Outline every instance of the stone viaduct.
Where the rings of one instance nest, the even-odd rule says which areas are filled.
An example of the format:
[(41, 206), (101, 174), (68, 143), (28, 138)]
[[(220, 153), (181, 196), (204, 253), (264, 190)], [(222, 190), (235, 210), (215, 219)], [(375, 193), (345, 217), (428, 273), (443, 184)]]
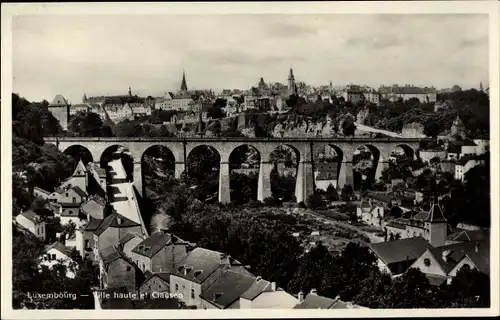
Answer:
[(407, 155), (415, 157), (421, 139), (389, 138), (248, 138), (220, 138), (203, 138), (199, 137), (187, 138), (151, 138), (91, 137), (46, 137), (45, 142), (54, 144), (63, 152), (71, 146), (80, 146), (86, 148), (91, 154), (94, 162), (100, 161), (103, 154), (108, 148), (119, 146), (128, 149), (134, 161), (134, 183), (139, 193), (143, 195), (142, 176), (142, 161), (144, 153), (152, 146), (162, 146), (168, 148), (172, 153), (175, 159), (175, 175), (178, 179), (186, 168), (187, 157), (194, 148), (201, 146), (211, 147), (217, 151), (220, 157), (219, 184), (219, 190), (218, 197), (220, 202), (225, 203), (230, 202), (230, 178), (229, 159), (232, 152), (240, 146), (247, 145), (256, 149), (260, 155), (260, 163), (258, 183), (258, 200), (262, 200), (271, 195), (271, 189), (270, 174), (274, 165), (270, 161), (271, 152), (279, 146), (287, 146), (295, 151), (299, 163), (296, 178), (295, 194), (297, 202), (306, 201), (307, 197), (314, 192), (314, 169), (313, 148), (323, 147), (328, 145), (334, 148), (341, 162), (337, 180), (337, 184), (340, 188), (347, 184), (353, 185), (353, 154), (360, 147), (365, 146), (372, 151), (376, 167), (375, 176), (376, 181), (380, 178), (382, 170), (388, 165), (389, 156), (396, 148), (401, 147)]

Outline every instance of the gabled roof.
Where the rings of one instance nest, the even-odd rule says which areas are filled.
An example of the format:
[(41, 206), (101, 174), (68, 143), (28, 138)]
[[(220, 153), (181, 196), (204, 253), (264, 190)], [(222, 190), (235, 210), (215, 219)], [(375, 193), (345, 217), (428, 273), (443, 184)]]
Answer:
[(47, 246), (46, 246), (44, 251), (47, 252), (52, 249), (54, 249), (60, 252), (69, 257), (71, 257), (71, 255), (72, 249), (68, 247), (57, 241), (53, 243)]
[(336, 302), (336, 300), (329, 298), (309, 293), (301, 303), (294, 307), (294, 309), (330, 309)]
[[(197, 283), (203, 283), (217, 268), (223, 264), (229, 265), (229, 262), (225, 255), (221, 253), (203, 248), (195, 248), (179, 263), (177, 268), (173, 274), (190, 280)], [(185, 268), (191, 268), (187, 274), (185, 274)], [(195, 277), (195, 273), (198, 275)]]
[(254, 277), (229, 270), (223, 273), (211, 286), (200, 294), (200, 297), (205, 300), (222, 309), (226, 308), (239, 299), (240, 296), (251, 287), (255, 280)]
[(253, 301), (251, 300), (253, 300), (263, 292), (272, 291), (272, 286), (270, 282), (266, 280), (258, 278), (254, 280), (254, 283), (241, 295), (241, 299), (242, 298)]
[(434, 202), (432, 205), (427, 217), (425, 221), (428, 222), (445, 222), (447, 221), (444, 216), (443, 211), (441, 207), (438, 203)]
[(170, 245), (188, 245), (187, 242), (175, 236), (168, 233), (158, 232), (152, 234), (152, 235), (145, 239), (134, 248), (132, 252), (148, 257), (153, 257), (159, 250), (165, 246)]
[[(131, 227), (136, 226), (140, 226), (140, 224), (129, 219), (119, 214), (115, 213), (113, 213), (104, 219), (97, 229), (93, 232), (97, 235), (98, 235), (102, 234), (108, 227), (123, 228)], [(121, 220), (119, 224), (119, 219)]]
[(81, 197), (85, 197), (86, 196), (86, 192), (82, 190), (79, 186), (75, 186), (70, 189), (73, 190)]
[(87, 171), (87, 170), (81, 159), (80, 159), (74, 171), (73, 175), (76, 175), (77, 170), (78, 171), (82, 171), (80, 172), (86, 173)]
[(402, 262), (408, 260), (410, 261), (415, 260), (419, 257), (426, 251), (427, 247), (432, 247), (424, 238), (419, 236), (411, 238), (397, 240), (370, 244), (369, 245), (372, 250), (384, 263), (388, 265), (393, 263)]
[[(474, 252), (476, 244), (475, 242), (462, 242), (464, 243), (459, 243), (432, 248), (428, 249), (434, 257), (445, 273), (448, 274), (465, 255), (470, 252)], [(447, 261), (443, 260), (443, 253), (446, 253)]]
[(484, 249), (480, 248), (477, 252), (475, 251), (470, 252), (466, 253), (466, 255), (474, 264), (478, 271), (479, 271), (489, 276), (490, 276), (490, 254), (489, 245), (488, 247)]
[(85, 228), (85, 230), (90, 231), (95, 231), (103, 221), (103, 219), (91, 219), (90, 221)]
[(63, 106), (67, 106), (68, 105), (67, 101), (61, 94), (57, 94), (49, 105), (49, 107)]
[(159, 273), (148, 273), (146, 279), (139, 285), (141, 286), (146, 283), (153, 278), (156, 277), (160, 278), (161, 280), (165, 282), (169, 285), (170, 283), (170, 273), (168, 272), (161, 272)]
[(120, 258), (125, 260), (129, 263), (132, 264), (132, 263), (128, 257), (122, 252), (112, 245), (103, 249), (100, 251), (100, 255), (105, 265), (107, 265), (112, 262)]
[(40, 218), (36, 213), (31, 210), (28, 210), (21, 213), (19, 214), (25, 217), (27, 219), (34, 223), (40, 223)]
[(33, 188), (38, 191), (47, 195), (49, 195), (52, 193), (48, 191), (43, 189), (36, 186)]
[(135, 237), (137, 235), (135, 235), (131, 233), (129, 233), (125, 234), (119, 241), (119, 245), (120, 244), (122, 245), (126, 243)]
[(434, 286), (439, 286), (443, 284), (443, 283), (447, 281), (447, 277), (444, 277), (439, 275), (429, 274), (426, 273), (424, 274), (429, 281), (430, 284)]
[(448, 240), (465, 242), (466, 241), (477, 241), (481, 242), (485, 241), (489, 241), (490, 237), (490, 231), (491, 230), (488, 229), (484, 230), (460, 230), (456, 231), (448, 236), (447, 238)]

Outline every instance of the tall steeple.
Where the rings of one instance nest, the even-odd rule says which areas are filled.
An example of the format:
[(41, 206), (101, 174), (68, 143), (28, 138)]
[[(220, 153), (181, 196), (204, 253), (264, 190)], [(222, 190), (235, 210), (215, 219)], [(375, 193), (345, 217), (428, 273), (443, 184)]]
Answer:
[(84, 103), (87, 102), (87, 97), (85, 92), (82, 99), (83, 104)]
[(290, 68), (290, 71), (288, 79), (288, 92), (290, 95), (298, 93), (297, 92), (295, 82), (295, 80), (292, 68)]
[(132, 95), (131, 87), (129, 85), (128, 94), (129, 96), (133, 96)]
[(483, 91), (483, 86), (481, 81), (480, 84), (480, 91)]
[(187, 91), (188, 89), (187, 90), (187, 85), (185, 76), (185, 72), (183, 69), (183, 76), (181, 86), (181, 91)]

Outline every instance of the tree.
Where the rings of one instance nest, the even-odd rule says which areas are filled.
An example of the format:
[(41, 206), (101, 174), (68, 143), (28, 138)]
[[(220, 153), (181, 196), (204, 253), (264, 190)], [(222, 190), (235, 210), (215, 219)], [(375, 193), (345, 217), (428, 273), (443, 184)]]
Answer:
[(314, 209), (318, 209), (323, 206), (324, 206), (324, 203), (322, 198), (320, 194), (316, 193), (312, 193), (314, 194), (309, 195), (307, 199), (307, 203), (308, 207), (314, 210)]
[(88, 137), (100, 137), (105, 135), (103, 133), (108, 131), (107, 127), (99, 115), (95, 113), (91, 112), (79, 112), (72, 118), (68, 126), (68, 130), (79, 136)]
[(341, 199), (344, 201), (349, 201), (353, 195), (354, 193), (354, 191), (351, 185), (347, 184), (342, 188), (341, 195)]
[(437, 121), (431, 121), (433, 120), (426, 122), (424, 126), (424, 133), (426, 136), (433, 137), (437, 137), (441, 130), (441, 127)]
[(326, 190), (326, 197), (328, 201), (338, 201), (338, 193), (335, 187), (331, 184), (329, 184)]
[(356, 127), (352, 118), (353, 117), (347, 117), (342, 123), (342, 131), (345, 136), (347, 136), (354, 135)]
[(223, 99), (217, 98), (213, 105), (209, 108), (207, 113), (207, 117), (215, 119), (225, 118), (225, 113), (222, 108), (225, 108), (227, 104), (227, 100)]

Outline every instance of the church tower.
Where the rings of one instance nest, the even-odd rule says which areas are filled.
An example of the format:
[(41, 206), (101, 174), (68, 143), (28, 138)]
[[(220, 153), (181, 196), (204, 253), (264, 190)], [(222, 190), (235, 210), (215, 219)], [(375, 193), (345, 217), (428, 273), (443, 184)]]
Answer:
[(482, 82), (480, 82), (480, 91), (484, 91), (483, 88)]
[(297, 90), (295, 82), (295, 80), (292, 68), (290, 68), (290, 71), (288, 79), (288, 94), (290, 95), (297, 94)]
[(463, 122), (460, 118), (458, 113), (457, 112), (457, 117), (452, 124), (451, 129), (451, 135), (452, 137), (456, 136), (460, 136), (462, 138), (466, 137), (465, 136), (465, 126)]
[(188, 90), (186, 80), (185, 73), (183, 70), (183, 76), (180, 90), (185, 92), (186, 91)]
[(435, 247), (444, 246), (447, 236), (447, 232), (448, 226), (447, 221), (444, 216), (443, 211), (436, 199), (431, 203), (431, 207), (428, 215), (424, 222), (425, 234), (426, 239), (431, 245)]
[(132, 95), (131, 87), (129, 85), (128, 94), (129, 96), (133, 96)]
[(86, 103), (88, 99), (87, 98), (86, 94), (85, 92), (82, 99), (82, 103)]

